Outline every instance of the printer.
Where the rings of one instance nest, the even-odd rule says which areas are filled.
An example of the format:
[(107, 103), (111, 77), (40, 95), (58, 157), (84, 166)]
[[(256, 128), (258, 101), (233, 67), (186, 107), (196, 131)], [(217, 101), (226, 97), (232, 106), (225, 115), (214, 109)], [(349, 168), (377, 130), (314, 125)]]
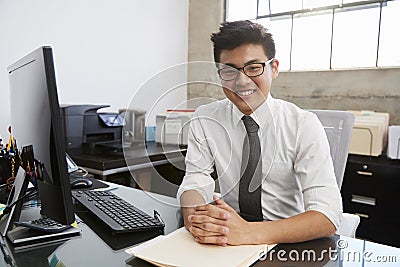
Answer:
[(66, 149), (70, 153), (76, 152), (77, 153), (92, 154), (100, 152), (105, 152), (109, 151), (114, 152), (122, 150), (122, 134), (124, 123), (124, 119), (117, 113), (99, 113), (98, 110), (102, 108), (111, 107), (108, 105), (63, 105), (61, 108), (62, 123), (64, 128)]

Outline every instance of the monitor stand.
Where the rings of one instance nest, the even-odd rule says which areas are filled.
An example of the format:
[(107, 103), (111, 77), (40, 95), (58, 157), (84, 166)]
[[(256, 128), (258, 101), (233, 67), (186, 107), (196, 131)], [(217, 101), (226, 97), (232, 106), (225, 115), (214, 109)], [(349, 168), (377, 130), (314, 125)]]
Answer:
[[(24, 249), (41, 246), (47, 246), (62, 243), (74, 236), (79, 236), (81, 231), (79, 228), (72, 227), (61, 232), (57, 233), (49, 233), (26, 228), (26, 227), (17, 226), (13, 228), (7, 232), (7, 237), (11, 244), (14, 251), (18, 251)], [(40, 208), (36, 207), (37, 208), (31, 208), (22, 211), (21, 216), (21, 221), (29, 221), (33, 219), (40, 218)]]
[(26, 177), (25, 170), (21, 167), (18, 168), (17, 174), (14, 180), (13, 186), (11, 190), (6, 205), (13, 205), (9, 213), (1, 217), (0, 224), (0, 232), (2, 236), (5, 236), (9, 230), (13, 227), (13, 223), (19, 220), (22, 207), (23, 201), (17, 201), (21, 199), (26, 193), (29, 181)]
[(2, 217), (0, 221), (0, 232), (2, 236), (7, 236), (15, 250), (19, 248), (24, 248), (47, 244), (51, 244), (65, 240), (73, 236), (80, 235), (80, 229), (72, 227), (59, 233), (50, 233), (38, 231), (19, 226), (15, 227), (13, 222), (20, 221), (29, 221), (40, 218), (41, 216), (39, 207), (24, 209), (22, 209), (23, 201), (20, 200), (26, 193), (29, 182), (24, 170), (21, 166), (17, 173), (17, 175), (14, 181), (14, 185), (6, 205), (12, 205), (12, 203), (16, 203), (12, 207), (9, 213)]

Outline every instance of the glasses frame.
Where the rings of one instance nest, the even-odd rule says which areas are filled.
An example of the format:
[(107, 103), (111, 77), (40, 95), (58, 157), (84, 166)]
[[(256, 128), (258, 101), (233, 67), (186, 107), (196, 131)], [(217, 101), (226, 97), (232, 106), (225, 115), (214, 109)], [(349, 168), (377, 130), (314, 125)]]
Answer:
[[(224, 79), (221, 75), (221, 71), (228, 68), (221, 68), (217, 70), (219, 77), (224, 81), (231, 81), (235, 80), (239, 77), (239, 73), (240, 73), (242, 69), (242, 73), (246, 75), (248, 78), (261, 76), (264, 72), (266, 64), (267, 65), (274, 61), (275, 58), (272, 58), (265, 62), (254, 62), (246, 65), (240, 68), (231, 66), (228, 67), (231, 68), (235, 69), (239, 72), (237, 72), (235, 77), (231, 79)], [(261, 64), (262, 66), (262, 70), (260, 74), (254, 75), (248, 75), (245, 70), (245, 68), (254, 64)]]

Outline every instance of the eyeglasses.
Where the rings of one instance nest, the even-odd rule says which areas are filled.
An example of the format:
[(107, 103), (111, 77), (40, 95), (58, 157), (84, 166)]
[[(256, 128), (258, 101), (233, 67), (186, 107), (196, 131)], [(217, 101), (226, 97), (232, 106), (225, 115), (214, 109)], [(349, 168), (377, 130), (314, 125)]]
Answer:
[(262, 63), (253, 63), (246, 65), (245, 66), (241, 68), (231, 67), (231, 66), (218, 69), (218, 73), (221, 79), (225, 81), (231, 81), (237, 79), (241, 70), (243, 70), (243, 72), (246, 76), (251, 77), (256, 77), (262, 75), (264, 71), (265, 66), (272, 62), (275, 58), (272, 58), (266, 62)]

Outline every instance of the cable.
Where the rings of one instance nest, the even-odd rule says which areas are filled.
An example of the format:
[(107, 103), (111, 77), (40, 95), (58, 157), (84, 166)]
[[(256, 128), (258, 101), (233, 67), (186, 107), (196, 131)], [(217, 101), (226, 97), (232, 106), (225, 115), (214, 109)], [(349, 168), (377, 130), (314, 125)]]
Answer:
[(78, 167), (78, 170), (80, 170), (85, 174), (82, 174), (82, 177), (84, 177), (88, 175), (88, 171), (85, 169), (81, 167)]
[(30, 197), (35, 195), (39, 192), (35, 190), (35, 191), (30, 192), (28, 193), (16, 200), (12, 203), (6, 206), (6, 207), (3, 211), (3, 212), (0, 216), (0, 221), (2, 217), (7, 214), (10, 213), (12, 207), (19, 203), (21, 201), (28, 197)]
[(14, 266), (13, 263), (13, 261), (9, 251), (3, 239), (3, 237), (0, 237), (0, 243), (1, 251), (3, 252), (4, 260), (7, 263), (12, 266)]
[(14, 179), (12, 182), (6, 183), (2, 185), (0, 185), (0, 189), (13, 184), (14, 183)]

